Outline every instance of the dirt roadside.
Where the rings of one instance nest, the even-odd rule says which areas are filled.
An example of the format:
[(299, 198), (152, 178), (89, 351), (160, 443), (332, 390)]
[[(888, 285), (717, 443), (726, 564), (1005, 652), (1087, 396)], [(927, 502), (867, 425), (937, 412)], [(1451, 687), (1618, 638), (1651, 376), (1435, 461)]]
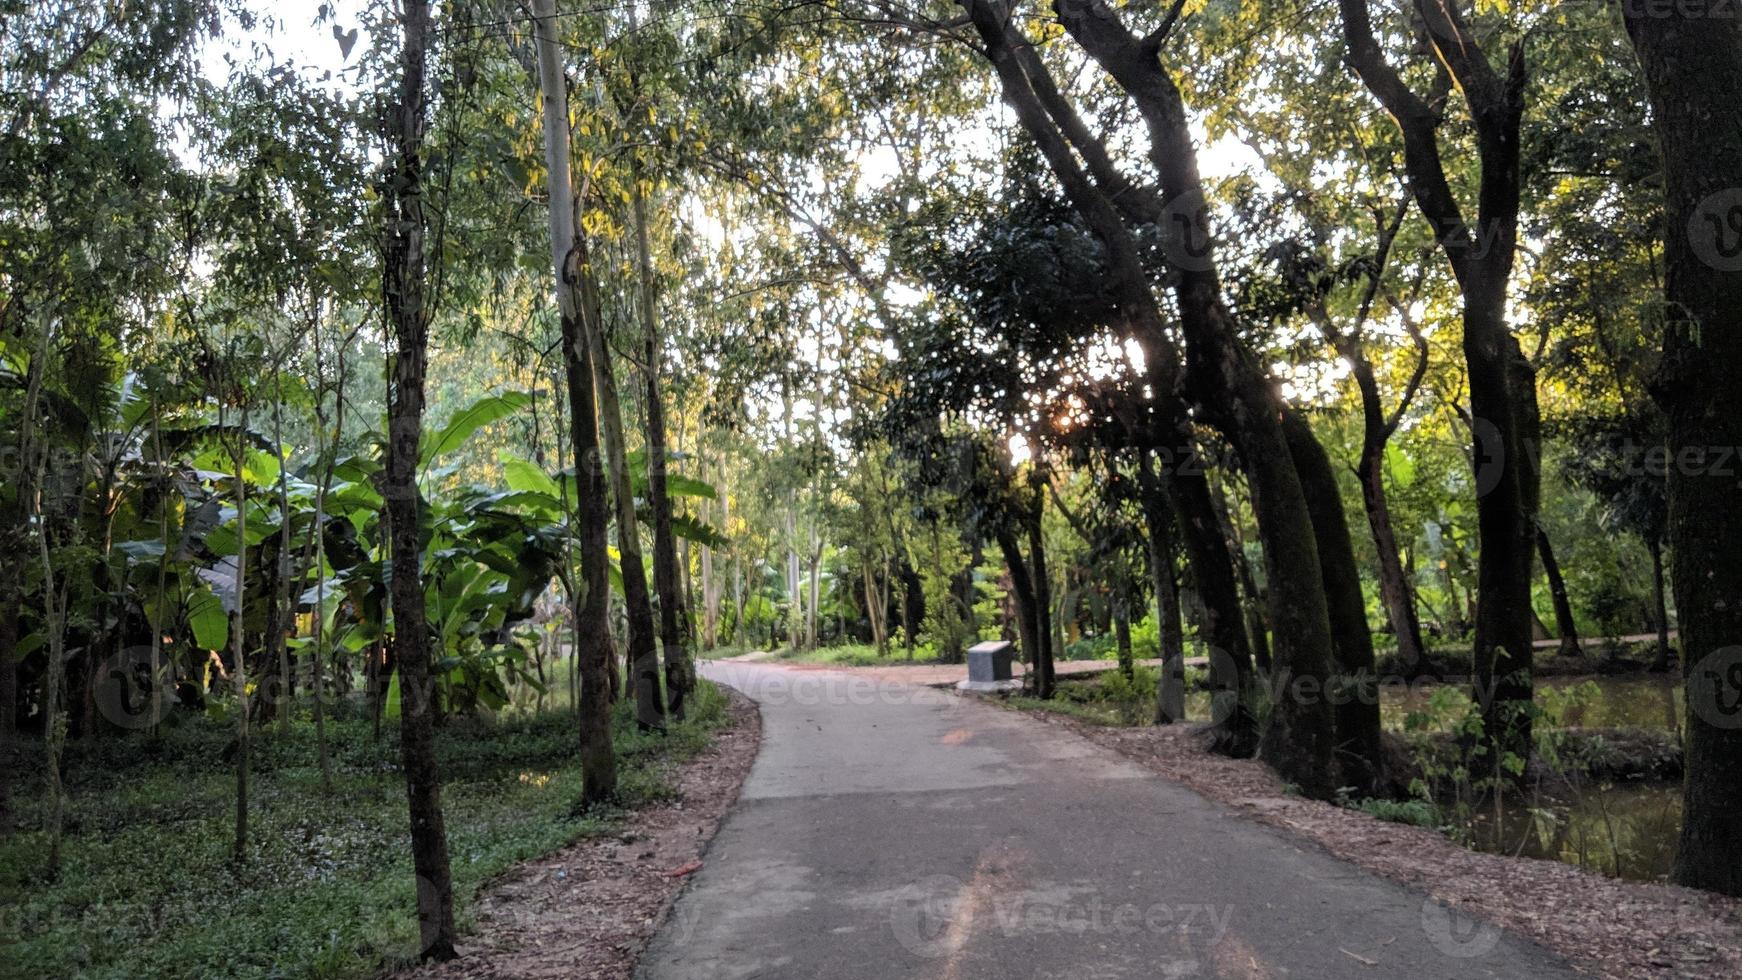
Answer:
[(1044, 712), (1024, 712), (1030, 716), (1067, 729), (1259, 821), (1290, 832), (1363, 869), (1426, 892), (1447, 905), (1528, 936), (1590, 975), (1610, 980), (1707, 980), (1718, 977), (1742, 977), (1742, 901), (1677, 886), (1617, 880), (1559, 862), (1472, 852), (1436, 831), (1376, 819), (1359, 811), (1289, 795), (1275, 775), (1257, 761), (1228, 759), (1205, 751), (1199, 725), (1112, 728)]
[(713, 749), (681, 764), (674, 778), (678, 797), (634, 812), (616, 835), (582, 840), (562, 850), (520, 866), (489, 888), (473, 908), (476, 928), (462, 940), (459, 959), (445, 964), (429, 964), (390, 975), (398, 980), (504, 980), (628, 980), (645, 945), (660, 926), (689, 875), (698, 869), (722, 818), (734, 802), (756, 756), (760, 740), (760, 714), (750, 699), (725, 687), (732, 724), (714, 734)]

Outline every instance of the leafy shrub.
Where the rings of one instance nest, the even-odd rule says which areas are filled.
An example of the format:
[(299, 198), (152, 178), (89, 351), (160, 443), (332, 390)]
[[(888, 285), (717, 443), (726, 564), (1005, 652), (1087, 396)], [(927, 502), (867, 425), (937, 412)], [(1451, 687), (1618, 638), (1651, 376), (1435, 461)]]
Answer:
[(1440, 829), (1446, 822), (1438, 806), (1430, 801), (1421, 799), (1413, 799), (1400, 801), (1374, 798), (1350, 799), (1339, 796), (1340, 805), (1360, 811), (1381, 820), (1431, 829)]

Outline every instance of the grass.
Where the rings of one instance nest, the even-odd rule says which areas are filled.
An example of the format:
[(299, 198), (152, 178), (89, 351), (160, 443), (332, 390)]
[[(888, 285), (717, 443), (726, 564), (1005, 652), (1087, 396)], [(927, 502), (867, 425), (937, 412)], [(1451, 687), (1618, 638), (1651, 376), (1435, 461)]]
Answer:
[[(1044, 700), (1024, 695), (1013, 696), (1005, 700), (1008, 706), (1021, 710), (1064, 715), (1096, 724), (1127, 727), (1148, 724), (1155, 715), (1157, 674), (1154, 668), (1138, 666), (1130, 680), (1116, 670), (1079, 680), (1061, 680), (1057, 682), (1052, 700)], [(1188, 687), (1193, 678), (1188, 672)]]
[(775, 651), (774, 659), (783, 662), (818, 664), (849, 667), (890, 666), (910, 664), (936, 664), (940, 662), (932, 651), (923, 645), (917, 649), (913, 659), (909, 660), (905, 650), (898, 646), (892, 646), (888, 657), (879, 657), (875, 647), (867, 644), (851, 644), (796, 651), (786, 649)]
[(1054, 700), (1046, 700), (1026, 695), (1013, 695), (1002, 700), (1006, 706), (1023, 711), (1067, 716), (1094, 724), (1110, 726), (1128, 726), (1116, 708), (1104, 702), (1071, 700), (1063, 697), (1064, 691), (1058, 690)]
[[(398, 768), (397, 725), (386, 724), (378, 741), (364, 719), (329, 722), (335, 779), (331, 796), (321, 793), (312, 725), (304, 720), (282, 735), (274, 727), (253, 738), (249, 845), (244, 863), (231, 864), (235, 814), (231, 727), (191, 717), (157, 737), (113, 736), (71, 746), (65, 767), (70, 792), (61, 873), (52, 882), (44, 879), (46, 805), (35, 779), (18, 798), (19, 831), (0, 843), (0, 977), (69, 976), (131, 978), (147, 976), (362, 977), (404, 962), (415, 951), (416, 927), (404, 784)], [(666, 775), (673, 764), (701, 752), (726, 718), (724, 695), (704, 681), (691, 701), (690, 719), (662, 736), (637, 733), (630, 704), (620, 703), (614, 717), (620, 793), (619, 808), (576, 815), (580, 786), (573, 715), (555, 712), (491, 722), (454, 719), (437, 735), (446, 825), (462, 929), (479, 888), (512, 867), (589, 835), (614, 831), (629, 809), (672, 794)], [(40, 753), (28, 771), (41, 772)]]
[(739, 643), (723, 644), (707, 650), (697, 650), (696, 655), (699, 660), (724, 660), (733, 658), (752, 651), (752, 647)]

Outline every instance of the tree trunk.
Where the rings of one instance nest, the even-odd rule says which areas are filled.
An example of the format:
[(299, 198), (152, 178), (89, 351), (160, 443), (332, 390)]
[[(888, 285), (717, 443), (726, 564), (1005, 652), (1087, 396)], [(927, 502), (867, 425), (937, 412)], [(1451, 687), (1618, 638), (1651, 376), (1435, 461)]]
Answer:
[(1028, 667), (1026, 680), (1030, 690), (1038, 696), (1038, 686), (1041, 676), (1042, 637), (1037, 597), (1034, 582), (1014, 531), (1005, 525), (999, 528), (996, 537), (1005, 560), (1012, 584), (1011, 592), (1016, 604), (1020, 648)]
[(405, 0), (403, 19), (402, 80), (398, 101), (388, 109), (393, 173), (388, 185), (383, 297), (396, 342), (389, 410), (389, 436), (384, 494), (391, 526), (394, 643), (401, 679), (401, 756), (406, 778), (420, 930), (420, 959), (448, 960), (457, 956), (451, 879), (434, 742), (433, 713), (434, 692), (421, 565), (420, 503), (416, 481), (423, 411), (428, 327), (433, 312), (427, 296), (422, 161), (426, 107), (425, 72), (433, 32), (427, 0)]
[(881, 585), (878, 580), (877, 570), (871, 562), (867, 561), (861, 564), (861, 574), (866, 604), (867, 617), (871, 631), (873, 644), (880, 658), (889, 656), (887, 612)]
[[(1491, 295), (1466, 293), (1465, 346), (1470, 378), (1472, 417), (1476, 420), (1479, 550), (1475, 634), (1475, 689), (1483, 710), (1485, 733), (1494, 755), (1478, 766), (1501, 774), (1507, 753), (1528, 761), (1533, 747), (1532, 730), (1534, 641), (1531, 594), (1533, 560), (1536, 549), (1537, 476), (1534, 377), (1503, 320), (1504, 283), (1491, 287)], [(1473, 322), (1483, 323), (1477, 334), (1487, 340), (1473, 343), (1470, 338)], [(1524, 375), (1532, 378), (1528, 388), (1518, 383)], [(1494, 489), (1482, 494), (1485, 483)]]
[[(711, 651), (720, 644), (720, 607), (721, 591), (714, 564), (714, 550), (704, 543), (700, 548), (699, 561), (701, 582), (702, 628), (702, 648)], [(722, 510), (720, 529), (725, 533), (727, 520), (724, 514), (728, 495), (725, 486), (723, 467), (716, 479), (718, 483), (717, 494)], [(711, 502), (705, 499), (702, 503), (704, 518), (711, 521), (713, 516)]]
[(236, 793), (235, 824), (232, 860), (239, 867), (244, 863), (247, 851), (248, 830), (249, 720), (250, 709), (247, 688), (245, 609), (246, 605), (247, 503), (244, 469), (248, 423), (248, 409), (245, 393), (242, 398), (234, 475), (237, 514), (236, 545), (235, 607), (231, 638), (233, 654), (232, 675), (237, 704)]
[(1173, 520), (1166, 497), (1147, 451), (1141, 451), (1137, 469), (1141, 504), (1148, 538), (1150, 570), (1156, 601), (1160, 654), (1162, 665), (1159, 673), (1155, 725), (1186, 721), (1184, 698), (1184, 662), (1185, 654), (1179, 590), (1174, 568)]
[(1134, 677), (1135, 665), (1132, 644), (1128, 598), (1124, 584), (1119, 584), (1116, 589), (1112, 605), (1112, 615), (1115, 637), (1119, 670), (1128, 680)]
[(1433, 231), (1459, 285), (1463, 301), (1463, 344), (1469, 387), (1480, 548), (1474, 652), (1476, 700), (1481, 703), (1487, 752), (1478, 760), (1479, 768), (1497, 774), (1507, 755), (1528, 760), (1531, 748), (1532, 665), (1531, 590), (1539, 485), (1537, 449), (1540, 429), (1533, 372), (1506, 323), (1506, 291), (1515, 256), (1520, 194), (1519, 157), (1523, 94), (1528, 77), (1521, 45), (1513, 47), (1503, 72), (1496, 71), (1463, 19), (1459, 5), (1416, 0), (1414, 8), (1438, 62), (1468, 104), (1479, 164), (1478, 207), (1474, 222), (1466, 219), (1441, 162), (1437, 130), (1444, 116), (1438, 107), (1416, 94), (1386, 61), (1374, 34), (1366, 0), (1339, 0), (1349, 63), (1396, 122), (1401, 133), (1408, 186)]
[(1369, 452), (1364, 449), (1358, 468), (1365, 512), (1378, 557), (1378, 581), (1381, 599), (1397, 644), (1397, 656), (1405, 679), (1412, 680), (1420, 677), (1425, 667), (1425, 651), (1413, 586), (1401, 558), (1384, 485), (1383, 452)]
[(1272, 662), (1269, 643), (1270, 632), (1266, 615), (1268, 599), (1264, 591), (1260, 589), (1253, 573), (1251, 563), (1247, 556), (1239, 526), (1235, 522), (1222, 488), (1218, 487), (1212, 491), (1211, 501), (1220, 532), (1223, 537), (1245, 600), (1240, 606), (1257, 670), (1262, 674), (1272, 674)]
[(41, 336), (41, 343), (32, 361), (32, 383), (28, 386), (23, 415), (26, 430), (23, 441), (26, 471), (34, 478), (20, 482), (19, 493), (27, 499), (26, 515), (37, 529), (38, 549), (42, 572), (40, 587), (43, 599), (46, 662), (41, 684), (45, 767), (49, 792), (47, 876), (52, 881), (60, 871), (65, 801), (61, 772), (66, 728), (62, 705), (62, 688), (64, 679), (67, 593), (58, 586), (51, 555), (49, 522), (43, 510), (41, 496), (47, 461), (47, 448), (36, 446), (29, 430), (36, 416), (36, 398), (50, 333), (45, 323)]
[(1673, 652), (1670, 641), (1662, 543), (1653, 537), (1646, 541), (1652, 564), (1653, 578), (1653, 603), (1656, 637), (1656, 653), (1652, 667), (1653, 671), (1666, 671), (1671, 668)]
[(902, 560), (899, 565), (902, 584), (902, 602), (901, 606), (906, 658), (911, 661), (915, 657), (918, 628), (924, 622), (925, 606), (922, 583), (909, 561)]
[[(39, 533), (39, 551), (43, 569), (44, 627), (47, 633), (46, 664), (42, 680), (42, 703), (44, 723), (45, 765), (50, 796), (48, 822), (49, 844), (47, 859), (48, 878), (54, 879), (60, 870), (65, 798), (61, 776), (62, 753), (64, 749), (66, 725), (62, 705), (62, 690), (64, 675), (67, 596), (64, 590), (57, 589), (50, 553), (47, 528), (44, 524)], [(42, 517), (39, 503), (34, 516)], [(39, 469), (37, 487), (42, 483)]]
[[(1278, 418), (1280, 407), (1274, 387), (1240, 347), (1238, 327), (1221, 297), (1201, 208), (1191, 207), (1185, 223), (1189, 247), (1173, 289), (1188, 359), (1186, 377), (1211, 411), (1210, 418), (1241, 448), (1248, 463), (1272, 589), (1272, 613), (1290, 679), (1284, 694), (1276, 699), (1263, 745), (1267, 761), (1310, 796), (1327, 797), (1334, 791), (1332, 714), (1322, 688), (1332, 660), (1331, 631), (1309, 512)], [(1013, 41), (1010, 9), (998, 0), (962, 0), (1000, 79), (1005, 97), (1062, 184), (1069, 199), (1107, 249), (1111, 284), (1133, 334), (1153, 351), (1169, 355), (1148, 362), (1178, 370), (1173, 343), (1134, 237), (1108, 196), (1111, 185), (1089, 181), (1082, 166), (1105, 172), (1106, 147), (1077, 138), (1081, 165), (1059, 129), (1082, 135), (1081, 121), (1043, 107), (1039, 89), (1056, 89), (1042, 67), (1024, 66), (1025, 38)], [(1158, 171), (1162, 192), (1177, 202), (1202, 202), (1204, 196), (1180, 93), (1158, 60), (1159, 38), (1137, 39), (1104, 2), (1053, 5), (1062, 26), (1135, 102), (1150, 131), (1150, 159)], [(1159, 398), (1170, 399), (1178, 389), (1165, 374), (1156, 389)]]
[[(16, 727), (17, 688), (16, 683), (16, 658), (20, 604), (15, 594), (15, 586), (0, 582), (0, 634), (0, 836), (11, 835), (15, 824), (11, 801), (13, 785), (17, 778), (14, 769), (14, 744), (17, 738)], [(11, 582), (22, 581), (20, 576), (14, 574), (5, 576)]]
[(1378, 794), (1384, 780), (1379, 695), (1374, 651), (1362, 587), (1340, 491), (1328, 457), (1314, 437), (1305, 418), (1292, 409), (1284, 414), (1283, 422), (1312, 520), (1332, 631), (1336, 669), (1328, 684), (1335, 712), (1336, 750), (1342, 786), (1352, 786), (1364, 794)]
[(587, 338), (591, 354), (598, 411), (616, 516), (619, 561), (627, 626), (628, 658), (638, 723), (645, 731), (664, 728), (665, 714), (660, 689), (660, 670), (653, 613), (631, 481), (627, 463), (627, 448), (613, 365), (599, 320), (589, 318)]
[(649, 501), (654, 521), (653, 578), (660, 605), (660, 631), (668, 712), (674, 720), (684, 719), (685, 700), (695, 681), (688, 649), (688, 630), (682, 620), (684, 609), (673, 528), (672, 505), (667, 489), (667, 455), (663, 396), (660, 388), (663, 354), (656, 314), (656, 291), (649, 239), (647, 211), (637, 168), (632, 168), (632, 213), (634, 218), (646, 378), (646, 430)]
[(1050, 699), (1055, 691), (1054, 659), (1056, 655), (1052, 609), (1052, 589), (1046, 558), (1043, 532), (1044, 496), (1035, 485), (1033, 509), (1029, 516), (1027, 528), (1037, 620), (1038, 648), (1036, 692), (1041, 699)]
[[(320, 410), (321, 400), (317, 391), (317, 448), (324, 463), (317, 487), (312, 535), (315, 546), (314, 564), (317, 578), (314, 646), (311, 663), (317, 750), (323, 792), (332, 792), (332, 776), (330, 754), (325, 728), (326, 692), (324, 664), (326, 658), (325, 599), (327, 589), (325, 551), (325, 506), (336, 468), (338, 439), (342, 438), (345, 414), (346, 351), (350, 340), (348, 336), (339, 349), (336, 366), (334, 440), (332, 447), (325, 445), (326, 420)], [(320, 346), (317, 336), (315, 346), (318, 382), (321, 373)]]
[(1163, 486), (1171, 486), (1181, 538), (1204, 614), (1201, 633), (1209, 644), (1212, 703), (1213, 747), (1224, 754), (1239, 758), (1249, 757), (1257, 750), (1258, 724), (1250, 704), (1254, 656), (1243, 620), (1234, 564), (1216, 514), (1209, 482), (1194, 465), (1186, 465), (1167, 477)]
[(1536, 536), (1536, 545), (1550, 589), (1560, 642), (1557, 653), (1562, 656), (1577, 657), (1582, 655), (1576, 624), (1567, 588), (1550, 541), (1545, 530), (1539, 527)]
[(574, 655), (580, 691), (577, 707), (585, 805), (604, 803), (616, 794), (616, 768), (610, 723), (611, 679), (615, 671), (609, 620), (608, 516), (604, 476), (600, 461), (593, 372), (585, 318), (598, 319), (598, 301), (584, 239), (577, 233), (570, 161), (567, 85), (555, 32), (557, 26), (554, 0), (534, 0), (533, 12), (538, 51), (538, 80), (541, 92), (549, 198), (549, 222), (555, 289), (561, 320), (562, 347), (569, 404), (570, 437), (577, 477), (577, 516), (581, 578), (579, 600), (574, 609)]
[(289, 734), (295, 686), (286, 639), (286, 624), (295, 622), (291, 534), (291, 514), (288, 496), (288, 461), (283, 454), (281, 378), (275, 374), (275, 394), (273, 406), (274, 444), (279, 466), (279, 474), (276, 488), (280, 514), (279, 550), (274, 580), (275, 592), (268, 623), (268, 643), (269, 659), (276, 667), (278, 674), (276, 713), (281, 733)]
[(1669, 419), (1669, 545), (1689, 708), (1683, 822), (1672, 878), (1676, 883), (1742, 896), (1742, 660), (1737, 651), (1742, 638), (1742, 491), (1729, 465), (1714, 465), (1713, 454), (1742, 445), (1742, 193), (1742, 114), (1742, 21), (1721, 15), (1715, 4), (1692, 2), (1657, 8), (1622, 4), (1628, 30), (1641, 63), (1663, 159), (1666, 296), (1665, 352), (1655, 392)]

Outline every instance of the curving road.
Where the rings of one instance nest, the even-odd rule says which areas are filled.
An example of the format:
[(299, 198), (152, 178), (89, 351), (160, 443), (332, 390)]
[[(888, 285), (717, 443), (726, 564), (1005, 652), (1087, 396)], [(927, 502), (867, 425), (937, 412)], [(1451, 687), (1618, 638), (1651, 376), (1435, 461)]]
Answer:
[(1557, 980), (1578, 975), (1529, 941), (1482, 924), (1237, 815), (1059, 728), (944, 692), (837, 673), (738, 663), (705, 666), (706, 676), (742, 690), (762, 705), (764, 742), (752, 772), (694, 879), (640, 962), (643, 980), (934, 978), (953, 980), (1028, 978), (1356, 978)]

